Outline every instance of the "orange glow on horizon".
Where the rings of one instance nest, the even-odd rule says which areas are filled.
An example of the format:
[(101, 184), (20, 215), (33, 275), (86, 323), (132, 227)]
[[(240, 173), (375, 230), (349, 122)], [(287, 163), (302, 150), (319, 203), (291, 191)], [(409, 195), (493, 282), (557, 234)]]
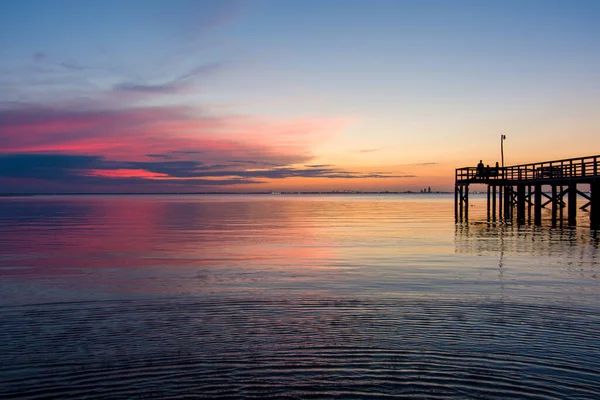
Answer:
[(152, 172), (141, 169), (117, 169), (115, 170), (91, 170), (85, 173), (85, 176), (110, 177), (108, 178), (141, 178), (148, 179), (168, 177), (169, 175), (165, 174)]

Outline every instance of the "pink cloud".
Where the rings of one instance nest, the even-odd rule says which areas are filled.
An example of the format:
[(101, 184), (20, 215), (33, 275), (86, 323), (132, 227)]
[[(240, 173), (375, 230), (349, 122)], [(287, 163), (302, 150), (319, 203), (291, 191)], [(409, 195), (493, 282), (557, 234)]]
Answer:
[(168, 174), (151, 172), (141, 169), (117, 169), (115, 170), (90, 170), (85, 172), (84, 176), (92, 176), (114, 178), (143, 178), (148, 179), (164, 177), (168, 177)]
[(233, 158), (255, 159), (262, 162), (286, 164), (307, 162), (311, 157), (311, 145), (329, 136), (343, 125), (341, 121), (322, 119), (283, 121), (263, 121), (242, 117), (215, 117), (202, 115), (198, 111), (183, 107), (141, 107), (119, 110), (102, 110), (23, 107), (0, 111), (0, 137), (3, 143), (3, 153), (55, 152), (60, 153), (101, 155), (109, 159), (145, 160), (148, 154), (161, 154), (174, 152), (189, 151), (201, 152), (207, 162), (224, 162)]
[[(67, 107), (12, 106), (0, 110), (0, 178), (5, 180), (4, 190), (21, 191), (65, 191), (69, 192), (126, 191), (192, 191), (233, 187), (256, 188), (279, 180), (320, 179), (395, 178), (399, 176), (387, 173), (368, 174), (360, 171), (347, 171), (331, 165), (314, 165), (310, 163), (314, 146), (334, 137), (349, 121), (337, 118), (325, 118), (282, 120), (269, 120), (240, 116), (212, 116), (188, 107), (162, 107), (96, 108), (84, 105)], [(40, 182), (33, 185), (31, 178)]]

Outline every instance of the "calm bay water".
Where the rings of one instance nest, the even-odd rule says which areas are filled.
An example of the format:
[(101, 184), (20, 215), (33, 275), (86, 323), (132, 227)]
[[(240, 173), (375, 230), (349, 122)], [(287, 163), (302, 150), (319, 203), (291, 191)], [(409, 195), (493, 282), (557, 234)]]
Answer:
[[(381, 398), (390, 397), (462, 399), (600, 399), (600, 277), (598, 236), (587, 228), (561, 229), (490, 225), (482, 222), (454, 225), (452, 197), (444, 195), (292, 196), (61, 196), (0, 199), (0, 398), (351, 398)], [(483, 202), (474, 198), (471, 219), (483, 216)]]

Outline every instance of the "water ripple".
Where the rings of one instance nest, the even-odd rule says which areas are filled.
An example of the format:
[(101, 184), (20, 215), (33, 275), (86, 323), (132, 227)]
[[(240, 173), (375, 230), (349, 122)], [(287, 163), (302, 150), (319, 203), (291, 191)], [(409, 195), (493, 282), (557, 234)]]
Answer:
[(512, 303), (470, 302), (448, 299), (374, 301), (370, 300), (289, 298), (278, 300), (259, 300), (185, 301), (181, 300), (67, 303), (2, 308), (0, 312), (0, 383), (2, 398), (44, 399), (55, 398), (227, 398), (376, 398), (399, 396), (427, 398), (520, 399), (595, 399), (600, 390), (600, 343), (596, 340), (600, 325), (600, 318), (587, 310)]

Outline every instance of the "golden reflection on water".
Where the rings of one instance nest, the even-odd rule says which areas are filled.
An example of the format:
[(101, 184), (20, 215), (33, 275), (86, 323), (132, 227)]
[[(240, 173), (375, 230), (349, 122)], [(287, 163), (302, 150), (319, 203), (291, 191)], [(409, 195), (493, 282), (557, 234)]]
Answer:
[(400, 269), (404, 280), (416, 276), (423, 279), (425, 269), (438, 257), (452, 253), (452, 227), (447, 198), (404, 196), (100, 196), (65, 197), (52, 197), (5, 200), (0, 217), (0, 238), (10, 250), (0, 260), (5, 276), (13, 281), (9, 288), (19, 288), (27, 299), (35, 291), (59, 298), (67, 294), (77, 297), (98, 294), (113, 296), (220, 292), (224, 290), (266, 290), (275, 286), (282, 290), (341, 290), (345, 287), (357, 289), (386, 286), (385, 282), (377, 282), (385, 275), (391, 279)]
[[(573, 296), (573, 289), (598, 294), (594, 286), (579, 279), (597, 279), (598, 238), (587, 229), (556, 229), (477, 222), (454, 225), (452, 197), (441, 195), (299, 196), (118, 196), (56, 197), (4, 200), (0, 218), (0, 240), (7, 246), (0, 262), (7, 289), (18, 301), (32, 301), (40, 292), (40, 302), (62, 297), (77, 298), (248, 293), (255, 295), (269, 291), (283, 293), (348, 293), (367, 296), (450, 295), (497, 296), (499, 291), (496, 267), (502, 266), (503, 276), (513, 279), (516, 296), (557, 290), (554, 285), (548, 289), (546, 282), (565, 280), (565, 288), (558, 297)], [(512, 287), (503, 283), (503, 290)]]

